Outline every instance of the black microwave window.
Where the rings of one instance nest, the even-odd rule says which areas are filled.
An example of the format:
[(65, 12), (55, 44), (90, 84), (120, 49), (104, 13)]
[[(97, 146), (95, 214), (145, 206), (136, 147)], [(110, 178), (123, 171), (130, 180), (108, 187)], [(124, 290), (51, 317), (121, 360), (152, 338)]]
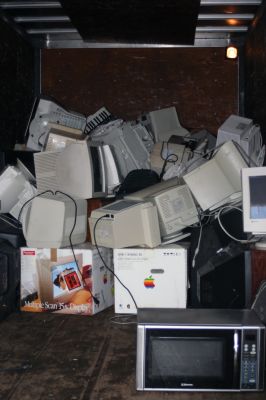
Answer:
[(101, 162), (99, 154), (98, 149), (97, 147), (90, 146), (89, 148), (91, 152), (92, 163), (93, 175), (93, 188), (94, 192), (101, 192), (102, 190), (102, 177)]
[(224, 347), (224, 341), (221, 339), (199, 338), (195, 339), (191, 338), (182, 339), (178, 338), (154, 338), (151, 342), (151, 350), (152, 354), (151, 361), (149, 368), (149, 373), (151, 377), (157, 379), (165, 375), (168, 378), (173, 378), (177, 375), (184, 380), (189, 379), (208, 378), (217, 379), (221, 381), (224, 375), (225, 366), (223, 361)]
[[(234, 339), (235, 332), (232, 330), (212, 330), (210, 334), (203, 330), (170, 330), (150, 329), (146, 334), (145, 386), (148, 388), (191, 388), (196, 387), (200, 389), (217, 388), (217, 389), (230, 388), (235, 388), (239, 382), (239, 353), (235, 352)], [(239, 351), (241, 345), (239, 342)]]

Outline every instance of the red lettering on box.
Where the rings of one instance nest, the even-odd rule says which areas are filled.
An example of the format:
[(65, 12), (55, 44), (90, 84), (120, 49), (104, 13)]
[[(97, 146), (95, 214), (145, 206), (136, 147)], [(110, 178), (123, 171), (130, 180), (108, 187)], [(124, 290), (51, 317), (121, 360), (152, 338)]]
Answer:
[(37, 253), (33, 250), (23, 250), (23, 255), (31, 255), (32, 256), (36, 254)]

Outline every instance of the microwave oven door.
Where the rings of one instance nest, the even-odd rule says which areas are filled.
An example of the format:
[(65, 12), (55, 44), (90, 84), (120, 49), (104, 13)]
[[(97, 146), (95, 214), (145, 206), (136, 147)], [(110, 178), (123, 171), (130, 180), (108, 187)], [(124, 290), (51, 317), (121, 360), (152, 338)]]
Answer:
[(236, 329), (159, 329), (147, 329), (145, 335), (145, 348), (142, 368), (137, 365), (137, 381), (138, 379), (138, 366), (143, 374), (143, 390), (239, 390), (240, 380), (240, 360), (241, 338), (241, 331)]

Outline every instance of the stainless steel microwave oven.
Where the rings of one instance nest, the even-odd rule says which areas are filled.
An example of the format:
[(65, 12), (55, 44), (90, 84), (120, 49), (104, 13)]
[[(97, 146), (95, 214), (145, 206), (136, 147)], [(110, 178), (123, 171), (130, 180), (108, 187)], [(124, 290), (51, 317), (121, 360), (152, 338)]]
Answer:
[(174, 391), (264, 391), (265, 355), (265, 326), (259, 319), (253, 310), (227, 309), (157, 309), (138, 309), (137, 339), (136, 382), (136, 390)]

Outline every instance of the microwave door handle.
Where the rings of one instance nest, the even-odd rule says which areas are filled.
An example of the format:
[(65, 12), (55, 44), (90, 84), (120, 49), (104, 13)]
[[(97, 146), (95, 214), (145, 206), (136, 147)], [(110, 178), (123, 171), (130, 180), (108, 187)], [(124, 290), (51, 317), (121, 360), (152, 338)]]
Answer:
[(234, 332), (234, 336), (233, 353), (234, 354), (233, 357), (234, 357), (233, 362), (234, 366), (233, 379), (234, 388), (238, 383), (238, 378), (239, 360), (239, 331), (235, 330)]

